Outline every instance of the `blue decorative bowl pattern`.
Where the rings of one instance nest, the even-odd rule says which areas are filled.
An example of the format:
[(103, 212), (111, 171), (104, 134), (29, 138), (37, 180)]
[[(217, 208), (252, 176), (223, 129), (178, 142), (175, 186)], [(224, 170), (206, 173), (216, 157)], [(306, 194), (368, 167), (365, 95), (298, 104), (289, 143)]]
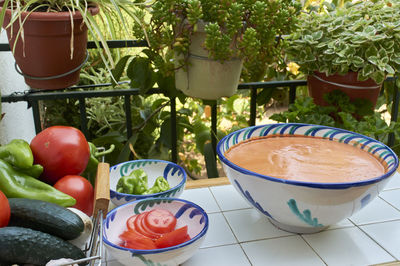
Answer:
[[(278, 123), (249, 127), (234, 132), (224, 137), (217, 145), (217, 153), (227, 176), (238, 192), (254, 207), (269, 218), (273, 224), (284, 230), (297, 233), (311, 233), (320, 231), (350, 216), (362, 208), (375, 198), (394, 174), (399, 164), (398, 157), (391, 149), (381, 142), (360, 134), (341, 129), (318, 125), (289, 123)], [(229, 161), (224, 155), (229, 148), (243, 141), (256, 137), (278, 135), (282, 136), (297, 135), (309, 137), (317, 137), (352, 145), (374, 155), (383, 163), (387, 164), (387, 172), (383, 175), (375, 178), (357, 182), (339, 183), (316, 183), (282, 179), (256, 173), (242, 168)], [(332, 160), (336, 159), (332, 155)]]
[[(182, 167), (174, 163), (167, 161), (152, 159), (144, 159), (142, 160), (137, 160), (124, 162), (114, 166), (110, 167), (110, 201), (117, 206), (140, 199), (143, 199), (151, 197), (173, 197), (178, 198), (183, 192), (187, 179), (187, 175)], [(121, 177), (130, 174), (133, 170), (141, 168), (148, 174), (148, 188), (152, 187), (157, 177), (162, 176), (167, 180), (171, 188), (166, 191), (158, 193), (145, 195), (135, 195), (116, 192), (116, 188), (118, 181)]]
[[(209, 222), (206, 212), (199, 206), (189, 201), (175, 198), (149, 198), (139, 200), (125, 204), (116, 208), (109, 212), (103, 223), (103, 240), (105, 247), (110, 254), (122, 264), (127, 265), (172, 265), (176, 266), (186, 261), (197, 251), (204, 239), (208, 230)], [(187, 225), (191, 240), (175, 246), (166, 248), (149, 250), (137, 250), (121, 247), (117, 244), (120, 242), (119, 236), (126, 228), (126, 222), (128, 218), (135, 214), (151, 210), (151, 209), (156, 208), (166, 209), (173, 213), (177, 219), (177, 228)]]

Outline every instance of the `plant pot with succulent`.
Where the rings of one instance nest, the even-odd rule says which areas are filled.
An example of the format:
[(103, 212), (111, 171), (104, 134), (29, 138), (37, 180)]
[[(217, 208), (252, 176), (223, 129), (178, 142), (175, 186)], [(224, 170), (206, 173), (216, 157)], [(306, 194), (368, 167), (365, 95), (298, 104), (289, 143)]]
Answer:
[(400, 22), (398, 18), (400, 14), (400, 1), (395, 1), (379, 0), (375, 1), (366, 1), (348, 2), (343, 6), (329, 11), (313, 12), (300, 16), (298, 30), (288, 38), (288, 48), (286, 52), (289, 58), (300, 66), (300, 71), (307, 75), (309, 94), (313, 97), (316, 104), (323, 105), (327, 104), (323, 99), (323, 95), (337, 89), (344, 91), (349, 95), (351, 100), (359, 98), (369, 100), (374, 108), (375, 107), (382, 83), (388, 75), (397, 75), (400, 68)]
[[(158, 55), (154, 65), (167, 76), (175, 76), (175, 87), (189, 96), (207, 100), (214, 100), (224, 96), (230, 96), (235, 93), (242, 73), (242, 79), (244, 72), (246, 81), (262, 80), (268, 65), (280, 55), (280, 36), (292, 31), (296, 21), (295, 17), (299, 12), (301, 7), (296, 1), (288, 0), (164, 0), (157, 0), (150, 6), (145, 7), (136, 15), (142, 18), (142, 24), (148, 36), (144, 36), (139, 27), (136, 35), (146, 37), (149, 43), (149, 49), (153, 52), (146, 54)], [(151, 14), (150, 19), (146, 21), (147, 10)]]
[[(24, 76), (26, 83), (32, 88), (45, 90), (62, 89), (76, 84), (79, 80), (80, 69), (88, 59), (87, 48), (88, 30), (98, 47), (102, 46), (105, 52), (101, 53), (104, 63), (111, 69), (113, 65), (112, 58), (101, 28), (102, 23), (106, 26), (112, 12), (125, 23), (123, 14), (130, 14), (134, 4), (126, 0), (92, 0), (74, 1), (52, 0), (45, 1), (41, 0), (26, 1), (22, 0), (0, 0), (0, 27), (6, 28), (9, 43), (15, 59), (17, 71)], [(99, 13), (101, 8), (101, 18), (96, 20), (93, 16)]]

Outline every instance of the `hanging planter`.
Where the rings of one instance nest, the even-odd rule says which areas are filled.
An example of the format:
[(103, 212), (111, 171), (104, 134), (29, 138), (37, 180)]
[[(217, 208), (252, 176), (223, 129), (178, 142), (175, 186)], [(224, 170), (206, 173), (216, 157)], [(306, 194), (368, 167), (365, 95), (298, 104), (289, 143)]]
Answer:
[(326, 74), (318, 72), (314, 72), (314, 74), (307, 77), (308, 85), (308, 89), (310, 96), (314, 99), (314, 103), (318, 105), (325, 106), (329, 104), (324, 100), (323, 96), (335, 90), (340, 90), (347, 94), (351, 101), (357, 99), (365, 99), (371, 102), (373, 107), (375, 107), (380, 91), (382, 85), (376, 83), (373, 79), (369, 79), (364, 81), (360, 81), (357, 79), (358, 73), (356, 72), (350, 72), (344, 75), (335, 74), (335, 75), (326, 76)]
[[(21, 12), (20, 17), (23, 22), (23, 32), (20, 32), (20, 19), (10, 25), (12, 11), (7, 9), (5, 15), (4, 25), (9, 25), (6, 29), (9, 43), (15, 59), (17, 71), (24, 76), (26, 83), (32, 88), (44, 90), (62, 89), (76, 84), (79, 80), (79, 75), (80, 69), (87, 59), (87, 28), (83, 21), (81, 13), (77, 12), (73, 13), (67, 12)], [(97, 7), (90, 7), (88, 11), (93, 15), (99, 13), (99, 8)], [(73, 23), (71, 23), (71, 16), (72, 15)]]
[[(199, 29), (191, 37), (191, 44), (189, 48), (185, 66), (178, 68), (175, 72), (175, 85), (178, 90), (182, 91), (185, 95), (196, 98), (207, 100), (215, 100), (224, 97), (229, 97), (235, 94), (239, 83), (243, 63), (243, 59), (235, 58), (230, 60), (222, 61), (214, 60), (208, 57), (209, 52), (203, 48), (206, 35), (204, 28), (204, 24), (199, 24)], [(175, 61), (179, 62), (185, 59), (183, 55), (177, 55)]]

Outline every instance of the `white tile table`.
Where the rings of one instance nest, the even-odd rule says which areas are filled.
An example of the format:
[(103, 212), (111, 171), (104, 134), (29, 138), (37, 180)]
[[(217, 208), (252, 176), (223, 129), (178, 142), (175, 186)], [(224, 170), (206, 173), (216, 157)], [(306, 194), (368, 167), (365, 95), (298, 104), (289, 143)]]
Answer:
[[(379, 197), (358, 213), (348, 219), (344, 220), (322, 232), (314, 234), (293, 234), (278, 229), (274, 226), (247, 203), (243, 199), (230, 184), (198, 188), (186, 189), (180, 198), (195, 202), (206, 210), (210, 219), (209, 231), (203, 244), (194, 256), (181, 266), (235, 266), (296, 265), (303, 266), (322, 265), (343, 266), (350, 265), (359, 266), (380, 264), (385, 265), (400, 265), (400, 174), (396, 173), (395, 177), (389, 183)], [(113, 266), (120, 266), (118, 261), (104, 253), (102, 265)]]

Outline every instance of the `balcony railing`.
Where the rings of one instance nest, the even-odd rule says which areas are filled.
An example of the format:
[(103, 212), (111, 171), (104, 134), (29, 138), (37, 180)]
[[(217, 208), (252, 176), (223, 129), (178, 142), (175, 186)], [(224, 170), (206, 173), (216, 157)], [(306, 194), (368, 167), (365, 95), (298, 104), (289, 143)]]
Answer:
[[(96, 97), (112, 97), (119, 96), (124, 98), (125, 119), (128, 140), (132, 135), (131, 107), (130, 96), (139, 94), (139, 89), (134, 88), (124, 89), (96, 90), (91, 90), (94, 88), (111, 86), (111, 83), (89, 85), (72, 87), (66, 91), (29, 91), (12, 93), (8, 95), (2, 95), (1, 102), (7, 103), (20, 102), (27, 102), (32, 109), (36, 133), (42, 130), (40, 118), (39, 101), (62, 99), (75, 99), (79, 101), (80, 119), (80, 128), (85, 135), (88, 136), (88, 125), (86, 109), (86, 99)], [(260, 89), (289, 88), (289, 103), (293, 103), (296, 98), (296, 91), (298, 87), (307, 85), (307, 80), (287, 80), (285, 81), (275, 81), (246, 83), (240, 84), (238, 90), (250, 90), (250, 116), (248, 120), (249, 127), (256, 124), (257, 98), (257, 91)], [(171, 160), (176, 163), (178, 158), (177, 142), (176, 99), (170, 97), (171, 121), (171, 141), (172, 145), (171, 152)], [(215, 132), (217, 132), (217, 101), (211, 101), (211, 126), (210, 130), (211, 138), (211, 144), (215, 152), (217, 141)], [(108, 41), (110, 48), (142, 47), (146, 45), (144, 41), (124, 40), (122, 41)], [(393, 95), (393, 101), (391, 113), (391, 121), (397, 121), (400, 96), (397, 87)], [(388, 146), (392, 146), (395, 143), (394, 134), (390, 134), (388, 140)], [(10, 51), (8, 44), (0, 44), (0, 52), (5, 51)], [(156, 94), (163, 93), (162, 89), (152, 89), (147, 94)], [(209, 177), (215, 177), (217, 174), (215, 169), (208, 171)], [(88, 49), (95, 48), (94, 42), (88, 42)]]

